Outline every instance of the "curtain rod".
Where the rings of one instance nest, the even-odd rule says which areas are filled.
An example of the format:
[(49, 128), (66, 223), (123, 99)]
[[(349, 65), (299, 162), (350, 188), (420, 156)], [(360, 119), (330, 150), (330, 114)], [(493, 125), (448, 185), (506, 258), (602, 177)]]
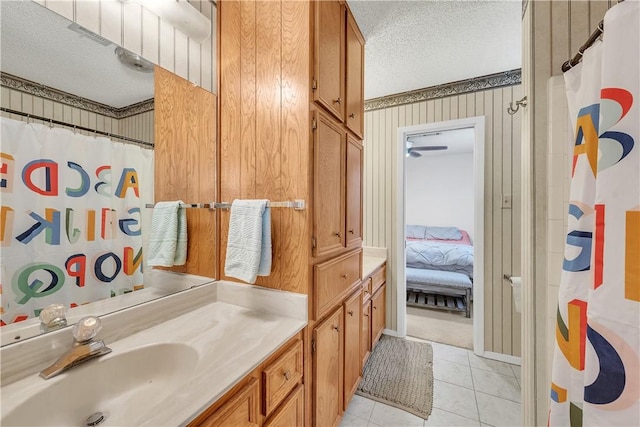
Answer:
[[(604, 32), (604, 20), (601, 20), (595, 30), (591, 34), (587, 40), (578, 50), (575, 56), (571, 59), (565, 62), (562, 66), (562, 73), (566, 72), (570, 69), (576, 65), (581, 62), (584, 52), (595, 43), (595, 42)], [(618, 3), (621, 3), (625, 0), (619, 0)]]
[(74, 128), (74, 130), (80, 130), (126, 141), (132, 143), (146, 146), (153, 148), (155, 144), (148, 142), (124, 136), (110, 133), (68, 123), (48, 118), (3, 107), (1, 107), (0, 111), (25, 117), (29, 119), (39, 120), (53, 124)]

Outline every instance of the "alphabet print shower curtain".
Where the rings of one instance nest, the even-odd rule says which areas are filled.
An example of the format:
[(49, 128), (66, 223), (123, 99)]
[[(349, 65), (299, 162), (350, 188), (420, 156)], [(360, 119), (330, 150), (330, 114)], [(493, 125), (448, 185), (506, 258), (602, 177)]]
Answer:
[(8, 324), (37, 316), (41, 309), (52, 303), (61, 303), (69, 307), (99, 300), (138, 289), (143, 286), (141, 210), (153, 197), (153, 151), (132, 145), (113, 142), (109, 139), (75, 134), (69, 130), (22, 122), (2, 117), (0, 121), (2, 138), (0, 143), (1, 267), (1, 325)]
[(557, 316), (556, 341), (552, 373), (549, 424), (553, 426), (638, 426), (640, 418), (640, 146), (640, 2), (628, 1), (615, 6), (605, 15), (605, 37), (585, 53), (582, 63), (565, 73), (569, 110), (574, 129), (574, 150), (568, 226)]

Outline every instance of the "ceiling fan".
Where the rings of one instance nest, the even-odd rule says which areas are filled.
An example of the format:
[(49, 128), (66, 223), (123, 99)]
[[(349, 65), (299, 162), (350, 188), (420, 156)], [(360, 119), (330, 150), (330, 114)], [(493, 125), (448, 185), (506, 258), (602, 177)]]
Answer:
[(447, 150), (449, 146), (440, 145), (442, 146), (425, 146), (411, 147), (407, 149), (407, 156), (415, 158), (422, 157), (422, 155), (421, 151), (438, 151)]

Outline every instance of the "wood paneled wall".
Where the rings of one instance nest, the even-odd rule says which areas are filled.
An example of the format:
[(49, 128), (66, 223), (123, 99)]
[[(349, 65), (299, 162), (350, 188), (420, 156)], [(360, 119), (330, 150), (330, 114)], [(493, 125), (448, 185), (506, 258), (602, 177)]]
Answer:
[[(22, 112), (69, 123), (70, 126), (52, 125), (56, 127), (71, 129), (75, 125), (137, 139), (147, 142), (154, 143), (154, 112), (150, 111), (121, 119), (117, 119), (26, 93), (3, 86), (0, 90), (0, 100), (3, 107)], [(19, 115), (2, 112), (2, 116), (22, 121), (28, 121), (43, 124), (49, 124), (45, 121), (35, 120)], [(77, 130), (78, 133), (92, 136), (91, 132)], [(111, 139), (115, 141), (120, 141), (116, 138)]]
[(531, 65), (526, 74), (530, 88), (529, 99), (530, 118), (527, 124), (530, 134), (530, 140), (525, 154), (530, 158), (533, 177), (531, 192), (533, 196), (534, 216), (532, 233), (534, 237), (533, 248), (533, 260), (535, 268), (533, 272), (535, 325), (536, 403), (536, 424), (546, 423), (548, 395), (547, 373), (551, 366), (547, 353), (549, 340), (553, 340), (554, 336), (548, 336), (545, 317), (548, 303), (546, 278), (548, 273), (547, 252), (548, 247), (547, 236), (547, 180), (550, 173), (547, 168), (548, 149), (547, 145), (550, 119), (549, 110), (548, 86), (550, 77), (562, 74), (561, 64), (577, 53), (578, 48), (585, 42), (609, 8), (617, 4), (618, 0), (560, 0), (556, 1), (530, 0), (525, 14), (523, 28), (531, 28), (524, 38), (525, 45), (523, 52), (529, 56), (522, 61)]
[[(181, 200), (187, 203), (208, 203), (216, 200), (216, 96), (207, 91), (194, 86), (189, 82), (157, 66), (155, 76), (155, 149), (154, 153), (155, 167), (154, 189), (156, 202), (160, 201)], [(215, 211), (207, 209), (187, 209), (188, 244), (186, 265), (171, 270), (215, 278), (216, 274), (216, 230)]]
[[(219, 14), (225, 18), (219, 22), (221, 82), (220, 103), (220, 201), (231, 202), (235, 199), (268, 199), (274, 201), (305, 199), (308, 207), (303, 211), (273, 208), (271, 212), (273, 252), (272, 272), (270, 276), (258, 279), (257, 285), (307, 294), (310, 281), (310, 184), (310, 170), (309, 69), (310, 63), (309, 18), (309, 3), (294, 1), (277, 3), (245, 0), (219, 2)], [(230, 211), (220, 211), (220, 278), (234, 279), (223, 276)]]
[[(364, 246), (386, 247), (391, 261), (388, 265), (390, 280), (387, 324), (390, 329), (396, 329), (397, 286), (393, 266), (396, 258), (404, 249), (395, 246), (396, 239), (392, 232), (396, 209), (394, 188), (397, 166), (397, 129), (401, 127), (485, 115), (485, 243), (484, 247), (485, 265), (484, 285), (485, 289), (485, 350), (515, 356), (520, 356), (520, 316), (514, 309), (511, 289), (504, 281), (503, 274), (520, 276), (520, 177), (519, 173), (520, 155), (520, 115), (507, 115), (506, 108), (510, 102), (522, 98), (520, 85), (437, 99), (365, 112), (364, 219)], [(503, 193), (512, 195), (512, 209), (502, 209), (501, 200)]]
[(51, 10), (99, 35), (125, 48), (215, 94), (217, 88), (216, 63), (216, 5), (209, 0), (188, 0), (190, 4), (212, 21), (212, 36), (201, 44), (191, 40), (185, 35), (153, 14), (134, 1), (124, 2), (117, 0), (33, 0)]

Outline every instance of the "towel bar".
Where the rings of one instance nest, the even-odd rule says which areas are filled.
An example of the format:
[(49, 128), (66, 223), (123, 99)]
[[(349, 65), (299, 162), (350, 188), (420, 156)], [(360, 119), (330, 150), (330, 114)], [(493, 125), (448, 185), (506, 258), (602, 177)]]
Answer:
[[(231, 203), (224, 202), (222, 203), (217, 203), (211, 202), (209, 203), (185, 203), (181, 204), (181, 208), (205, 208), (214, 210), (217, 209), (231, 209)], [(268, 202), (267, 205), (268, 207), (277, 208), (292, 208), (295, 210), (304, 210), (306, 206), (305, 200), (298, 199), (293, 201), (273, 202)], [(156, 204), (146, 204), (145, 207), (148, 208), (153, 208)]]

